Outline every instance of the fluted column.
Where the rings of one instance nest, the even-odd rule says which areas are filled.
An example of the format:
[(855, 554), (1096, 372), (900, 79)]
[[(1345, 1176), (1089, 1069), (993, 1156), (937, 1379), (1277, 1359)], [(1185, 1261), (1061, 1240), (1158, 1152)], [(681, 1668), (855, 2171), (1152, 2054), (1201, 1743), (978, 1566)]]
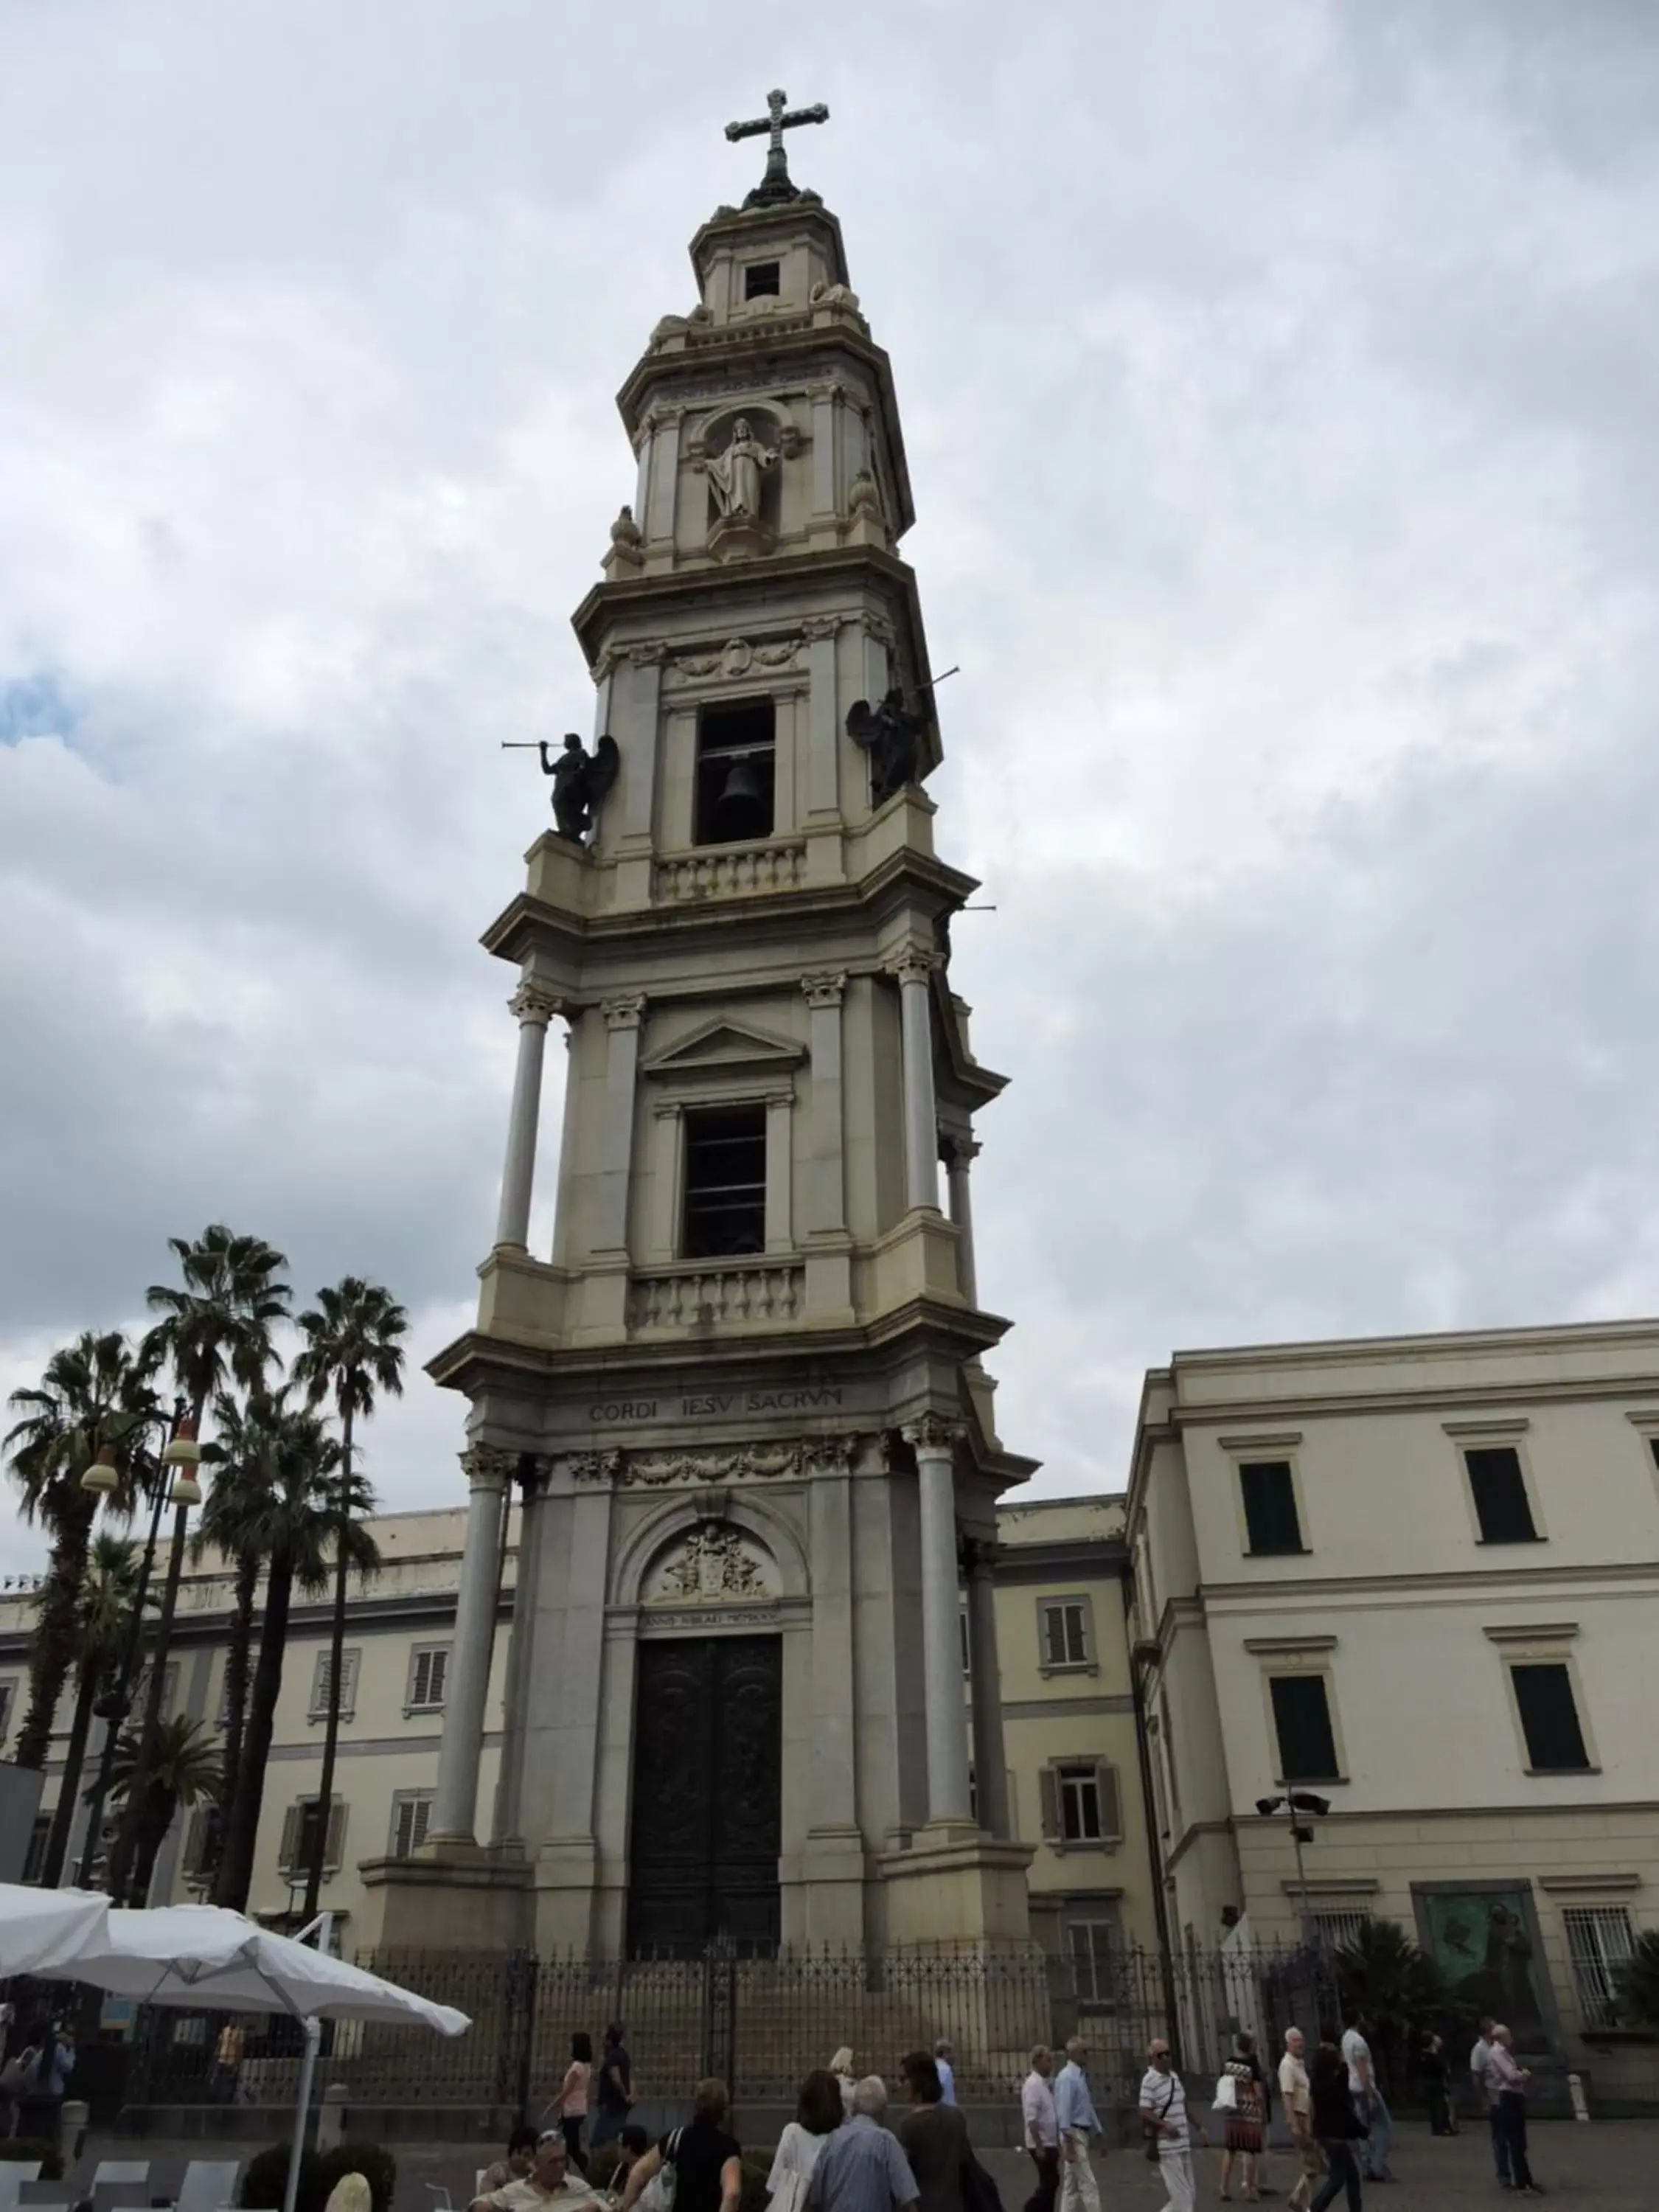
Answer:
[(978, 1826), (997, 1838), (1009, 1838), (1010, 1822), (994, 1599), (994, 1549), (975, 1541), (968, 1549), (967, 1581), (973, 1743)]
[(905, 1426), (903, 1432), (916, 1456), (920, 1507), (922, 1594), (922, 1630), (927, 1730), (929, 1823), (970, 1821), (967, 1728), (961, 1656), (953, 1458), (959, 1427), (931, 1415)]
[(479, 1766), (495, 1620), (502, 1497), (517, 1461), (513, 1452), (475, 1443), (460, 1457), (471, 1485), (452, 1661), (448, 1676), (434, 1798), (428, 1832), (429, 1841), (475, 1841)]
[(915, 947), (900, 955), (888, 968), (899, 982), (901, 995), (906, 1154), (906, 1197), (908, 1208), (939, 1207), (937, 1117), (933, 1075), (929, 977), (939, 963), (937, 953)]
[(495, 1240), (495, 1245), (526, 1249), (533, 1185), (545, 1041), (550, 1020), (563, 1009), (560, 1000), (526, 981), (507, 1003), (521, 1025)]
[(969, 1176), (971, 1164), (981, 1150), (978, 1142), (970, 1137), (955, 1136), (949, 1139), (946, 1159), (950, 1218), (957, 1231), (958, 1273), (961, 1293), (969, 1306), (977, 1306), (976, 1270), (974, 1247)]

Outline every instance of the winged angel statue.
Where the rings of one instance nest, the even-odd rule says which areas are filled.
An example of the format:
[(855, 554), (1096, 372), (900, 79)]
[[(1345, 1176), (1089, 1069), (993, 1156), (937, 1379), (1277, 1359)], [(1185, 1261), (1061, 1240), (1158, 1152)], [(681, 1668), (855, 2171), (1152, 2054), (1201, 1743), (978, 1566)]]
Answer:
[(872, 802), (878, 805), (908, 783), (919, 781), (920, 746), (927, 717), (907, 708), (902, 689), (890, 689), (877, 708), (860, 699), (851, 707), (846, 720), (847, 732), (871, 757)]
[(621, 763), (618, 745), (609, 733), (599, 736), (590, 756), (578, 735), (566, 735), (562, 750), (555, 758), (546, 740), (539, 742), (542, 771), (554, 779), (551, 798), (556, 835), (579, 845), (586, 843), (594, 828), (600, 805), (617, 780)]

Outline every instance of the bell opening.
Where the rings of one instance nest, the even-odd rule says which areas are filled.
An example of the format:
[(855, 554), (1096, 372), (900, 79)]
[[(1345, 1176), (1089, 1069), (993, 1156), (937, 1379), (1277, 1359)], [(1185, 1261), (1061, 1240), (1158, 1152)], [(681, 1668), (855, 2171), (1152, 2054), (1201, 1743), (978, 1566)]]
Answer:
[(775, 714), (774, 702), (767, 700), (704, 709), (699, 723), (694, 840), (699, 845), (751, 842), (769, 838), (775, 826)]

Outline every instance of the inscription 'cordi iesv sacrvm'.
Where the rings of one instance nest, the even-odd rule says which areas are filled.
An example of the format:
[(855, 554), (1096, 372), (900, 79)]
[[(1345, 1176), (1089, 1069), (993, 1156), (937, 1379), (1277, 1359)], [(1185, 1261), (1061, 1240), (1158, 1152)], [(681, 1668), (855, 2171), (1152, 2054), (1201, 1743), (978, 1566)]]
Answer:
[(669, 1398), (620, 1398), (594, 1402), (587, 1410), (587, 1419), (596, 1426), (669, 1419), (693, 1419), (723, 1416), (836, 1409), (842, 1406), (844, 1392), (840, 1386), (821, 1385), (684, 1395)]

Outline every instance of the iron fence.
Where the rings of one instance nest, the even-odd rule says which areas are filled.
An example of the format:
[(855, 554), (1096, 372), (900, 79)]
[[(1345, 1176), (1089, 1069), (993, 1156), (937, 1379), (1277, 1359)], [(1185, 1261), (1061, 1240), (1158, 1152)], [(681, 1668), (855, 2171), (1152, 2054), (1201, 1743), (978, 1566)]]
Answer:
[[(471, 2032), (452, 2041), (421, 2029), (346, 2021), (326, 2033), (318, 2085), (339, 2084), (350, 2102), (384, 2106), (417, 2105), (537, 2117), (558, 2086), (578, 2030), (599, 2047), (608, 2023), (624, 2024), (639, 2096), (652, 2105), (685, 2105), (697, 2080), (712, 2074), (728, 2081), (738, 2109), (793, 2105), (804, 2075), (848, 2045), (858, 2073), (878, 2072), (895, 2084), (902, 2055), (946, 2038), (953, 2048), (958, 2101), (975, 2106), (1017, 2102), (1033, 2045), (1084, 2036), (1097, 2102), (1132, 2107), (1152, 2038), (1170, 2037), (1188, 2069), (1213, 2070), (1242, 2027), (1271, 2052), (1294, 2021), (1312, 2039), (1335, 2028), (1338, 1997), (1329, 1955), (1309, 1949), (1160, 1953), (1124, 1945), (1080, 1966), (1036, 1949), (791, 1950), (751, 1958), (718, 1945), (698, 1955), (608, 1961), (507, 1952), (398, 1950), (360, 1954), (358, 1963), (469, 2015)], [(291, 2106), (298, 2086), (299, 2030), (288, 2018), (154, 2010), (139, 2016), (127, 2104)]]

